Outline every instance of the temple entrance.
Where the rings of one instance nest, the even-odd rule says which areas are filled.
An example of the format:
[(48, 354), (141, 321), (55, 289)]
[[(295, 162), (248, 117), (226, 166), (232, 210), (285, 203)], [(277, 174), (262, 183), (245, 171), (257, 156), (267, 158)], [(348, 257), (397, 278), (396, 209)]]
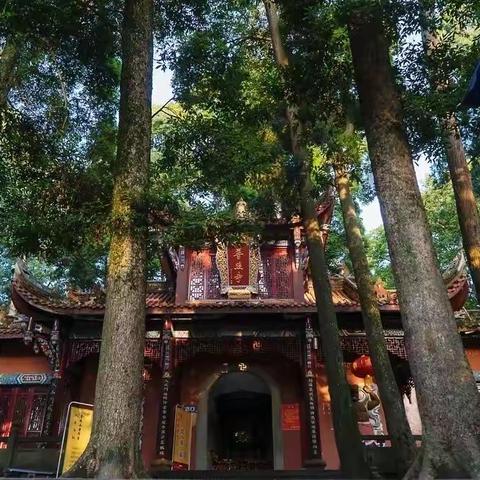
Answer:
[(268, 386), (261, 378), (254, 374), (246, 372), (232, 372), (219, 378), (211, 388), (208, 401), (208, 449), (211, 468), (218, 470), (250, 470), (273, 469), (272, 401), (272, 397)]

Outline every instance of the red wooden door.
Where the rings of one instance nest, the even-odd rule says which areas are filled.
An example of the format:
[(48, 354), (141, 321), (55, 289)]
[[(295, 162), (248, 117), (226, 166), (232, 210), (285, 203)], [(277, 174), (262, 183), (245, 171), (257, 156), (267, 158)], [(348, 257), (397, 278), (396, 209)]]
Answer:
[[(41, 435), (45, 418), (48, 395), (48, 389), (45, 387), (0, 387), (0, 437), (9, 437), (13, 425), (16, 425), (19, 430), (19, 435), (25, 437), (33, 437)], [(0, 448), (6, 448), (6, 442), (0, 442)]]

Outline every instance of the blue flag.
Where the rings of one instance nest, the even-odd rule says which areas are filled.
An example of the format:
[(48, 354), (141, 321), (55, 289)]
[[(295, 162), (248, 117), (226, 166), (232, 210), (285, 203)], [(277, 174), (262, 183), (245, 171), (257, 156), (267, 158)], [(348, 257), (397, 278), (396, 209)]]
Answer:
[(476, 66), (475, 70), (471, 78), (468, 89), (467, 93), (461, 103), (461, 105), (469, 108), (472, 107), (480, 107), (480, 60)]

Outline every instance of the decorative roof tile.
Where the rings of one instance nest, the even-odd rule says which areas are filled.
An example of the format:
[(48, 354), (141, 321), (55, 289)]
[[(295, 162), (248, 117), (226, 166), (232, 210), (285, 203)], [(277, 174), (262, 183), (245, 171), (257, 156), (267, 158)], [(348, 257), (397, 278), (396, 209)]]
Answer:
[(0, 338), (5, 339), (16, 339), (23, 338), (23, 333), (19, 325), (15, 325), (12, 323), (8, 324), (0, 324)]
[[(170, 313), (206, 313), (210, 311), (234, 311), (247, 310), (259, 312), (287, 311), (310, 312), (315, 310), (315, 296), (311, 282), (307, 284), (303, 302), (299, 302), (293, 299), (268, 299), (234, 300), (224, 299), (189, 301), (181, 305), (175, 304), (175, 295), (173, 290), (168, 284), (156, 282), (148, 285), (146, 299), (146, 305), (148, 312), (153, 314)], [(43, 311), (61, 315), (102, 315), (105, 307), (105, 295), (101, 291), (89, 293), (71, 293), (65, 297), (53, 294), (35, 282), (22, 264), (18, 263), (16, 267), (13, 283), (13, 292), (30, 306)], [(340, 275), (335, 275), (330, 278), (333, 302), (338, 311), (360, 312), (360, 305), (356, 285), (351, 279)], [(461, 257), (457, 261), (455, 266), (448, 270), (444, 278), (452, 305), (455, 310), (460, 309), (465, 301), (468, 294), (468, 284), (465, 269), (465, 264)], [(380, 310), (399, 312), (398, 298), (395, 291), (385, 289), (380, 283), (375, 287)]]

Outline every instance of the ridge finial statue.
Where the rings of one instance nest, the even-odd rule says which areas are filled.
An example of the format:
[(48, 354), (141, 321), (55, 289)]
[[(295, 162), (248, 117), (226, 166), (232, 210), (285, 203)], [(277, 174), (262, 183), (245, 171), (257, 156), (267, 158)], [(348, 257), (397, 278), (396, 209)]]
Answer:
[(242, 199), (244, 198), (240, 198), (238, 202), (236, 203), (235, 208), (235, 213), (237, 218), (242, 219), (246, 218), (248, 214), (248, 207), (247, 202)]

